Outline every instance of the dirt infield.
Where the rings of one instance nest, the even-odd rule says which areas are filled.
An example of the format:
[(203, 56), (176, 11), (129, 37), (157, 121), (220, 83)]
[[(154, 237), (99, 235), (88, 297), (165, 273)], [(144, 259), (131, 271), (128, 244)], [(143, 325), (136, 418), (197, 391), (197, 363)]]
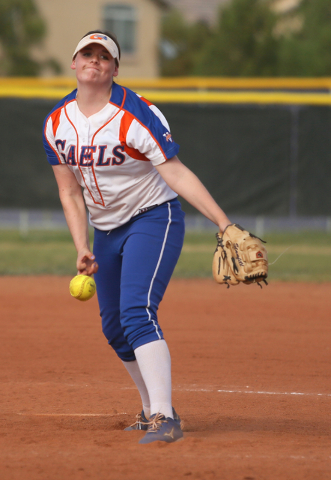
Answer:
[(82, 304), (69, 296), (67, 277), (0, 277), (0, 320), (1, 324), (0, 371), (1, 398), (0, 407), (0, 480), (78, 480), (82, 479), (113, 480), (223, 479), (228, 480), (296, 480), (331, 479), (331, 346), (331, 284), (306, 284), (272, 283), (261, 290), (258, 286), (221, 287), (208, 280), (173, 280), (161, 305), (160, 320), (172, 355), (173, 371), (173, 404), (185, 422), (184, 441), (168, 444), (158, 442), (148, 445), (138, 445), (141, 432), (124, 432), (123, 428), (134, 421), (134, 416), (140, 409), (139, 398), (130, 378), (102, 335), (96, 298)]

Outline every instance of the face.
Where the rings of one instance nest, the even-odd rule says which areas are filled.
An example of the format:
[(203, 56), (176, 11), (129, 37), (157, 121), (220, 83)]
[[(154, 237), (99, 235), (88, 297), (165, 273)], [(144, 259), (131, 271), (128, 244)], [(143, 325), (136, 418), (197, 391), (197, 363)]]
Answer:
[(74, 60), (72, 61), (71, 68), (76, 71), (76, 77), (79, 82), (92, 82), (99, 84), (111, 85), (113, 76), (118, 76), (118, 69), (115, 60), (109, 52), (101, 44), (94, 43), (87, 46), (78, 52)]

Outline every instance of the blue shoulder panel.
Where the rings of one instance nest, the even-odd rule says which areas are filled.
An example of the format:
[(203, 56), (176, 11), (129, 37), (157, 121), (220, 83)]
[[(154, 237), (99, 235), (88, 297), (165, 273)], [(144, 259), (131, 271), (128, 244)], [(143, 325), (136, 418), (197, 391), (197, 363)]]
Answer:
[(152, 136), (157, 142), (168, 160), (177, 154), (179, 150), (179, 145), (173, 141), (170, 133), (158, 117), (149, 107), (148, 103), (141, 99), (136, 93), (129, 89), (113, 83), (113, 88), (111, 98), (111, 102), (121, 107), (124, 96), (124, 89), (126, 94), (125, 102), (123, 108), (134, 116), (141, 123), (148, 129)]

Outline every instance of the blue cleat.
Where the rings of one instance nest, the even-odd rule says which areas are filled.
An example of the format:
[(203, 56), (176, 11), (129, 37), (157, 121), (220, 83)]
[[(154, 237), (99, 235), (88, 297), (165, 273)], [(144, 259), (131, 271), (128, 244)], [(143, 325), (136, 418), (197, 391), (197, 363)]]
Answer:
[(148, 429), (146, 434), (139, 442), (139, 444), (147, 444), (156, 441), (163, 441), (169, 443), (174, 442), (183, 438), (183, 433), (179, 422), (169, 417), (167, 418), (163, 415), (159, 413), (152, 415), (149, 420), (148, 425)]

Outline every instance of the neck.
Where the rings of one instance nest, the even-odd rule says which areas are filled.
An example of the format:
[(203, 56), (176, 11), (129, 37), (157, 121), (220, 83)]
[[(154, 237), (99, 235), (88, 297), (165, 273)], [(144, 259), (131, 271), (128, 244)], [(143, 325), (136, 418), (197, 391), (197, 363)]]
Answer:
[(109, 88), (109, 85), (103, 88), (99, 86), (97, 88), (93, 85), (81, 85), (78, 81), (77, 92), (77, 96), (76, 98), (78, 106), (82, 113), (87, 117), (88, 117), (102, 110), (109, 101), (111, 95), (112, 85)]

